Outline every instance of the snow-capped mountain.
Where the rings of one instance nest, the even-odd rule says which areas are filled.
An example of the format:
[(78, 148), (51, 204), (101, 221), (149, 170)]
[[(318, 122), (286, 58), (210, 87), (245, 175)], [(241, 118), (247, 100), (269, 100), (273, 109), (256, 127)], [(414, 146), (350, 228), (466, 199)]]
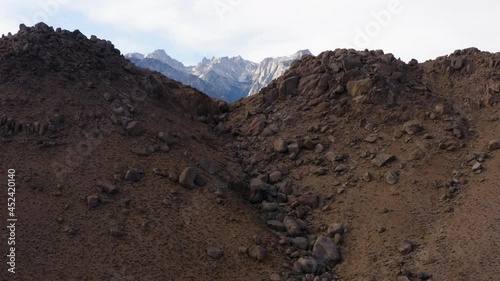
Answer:
[(171, 57), (162, 49), (158, 49), (149, 54), (144, 55), (144, 59), (145, 58), (155, 59), (167, 64), (176, 69), (186, 72), (186, 68), (183, 63), (182, 63)]
[(261, 89), (269, 84), (273, 80), (283, 75), (290, 67), (293, 61), (301, 59), (305, 55), (312, 55), (311, 51), (307, 50), (301, 50), (292, 55), (283, 57), (273, 58), (272, 57), (264, 59), (259, 65), (252, 78), (253, 82), (248, 94), (249, 96), (258, 93)]
[(145, 55), (140, 53), (128, 53), (130, 54), (126, 54), (125, 57), (130, 60), (131, 59), (141, 60), (145, 58)]
[(241, 56), (233, 57), (232, 58), (226, 57), (208, 59), (204, 58), (198, 65), (189, 68), (191, 73), (197, 76), (203, 80), (213, 85), (221, 91), (228, 92), (237, 99), (245, 97), (249, 90), (253, 82), (252, 78), (254, 72), (257, 68), (258, 64), (241, 58)]
[(176, 80), (193, 87), (205, 93), (210, 96), (232, 102), (252, 94), (256, 93), (274, 79), (282, 75), (290, 66), (295, 59), (299, 59), (304, 55), (311, 54), (308, 50), (300, 51), (290, 56), (275, 58), (268, 58), (264, 60), (259, 64), (246, 60), (239, 56), (230, 58), (226, 57), (215, 58), (210, 59), (204, 58), (201, 62), (194, 66), (187, 66), (169, 56), (164, 50), (157, 50), (149, 54), (143, 54), (135, 53), (127, 54), (124, 56), (138, 66), (157, 71), (172, 79)]

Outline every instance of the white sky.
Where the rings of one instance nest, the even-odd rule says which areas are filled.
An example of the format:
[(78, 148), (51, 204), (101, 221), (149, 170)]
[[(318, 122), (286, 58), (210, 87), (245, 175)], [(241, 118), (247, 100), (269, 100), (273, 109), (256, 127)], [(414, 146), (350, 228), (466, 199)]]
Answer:
[(140, 1), (132, 0), (111, 1), (97, 0), (0, 0), (0, 33), (17, 32), (19, 23), (23, 22), (31, 25), (42, 20), (50, 25), (71, 30), (79, 28), (87, 36), (94, 34), (101, 38), (110, 39), (123, 53), (134, 52), (148, 53), (156, 49), (164, 49), (172, 56), (188, 65), (198, 62), (202, 57), (242, 55), (246, 59), (258, 62), (267, 57), (291, 54), (300, 49), (309, 49), (315, 54), (340, 47), (352, 47), (358, 49), (381, 49), (392, 53), (406, 61), (416, 58), (420, 61), (451, 53), (455, 50), (474, 46), (482, 50), (494, 52), (500, 51), (500, 37), (495, 33), (500, 24), (500, 2), (489, 0), (466, 1), (460, 0), (341, 0), (311, 0), (305, 1), (287, 0), (144, 0)]

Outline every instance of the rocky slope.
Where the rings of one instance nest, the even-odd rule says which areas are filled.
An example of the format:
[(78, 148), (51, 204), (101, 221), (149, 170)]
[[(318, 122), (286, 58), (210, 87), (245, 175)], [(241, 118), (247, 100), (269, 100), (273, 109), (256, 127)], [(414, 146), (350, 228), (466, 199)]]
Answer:
[[(16, 276), (8, 272), (5, 258), (0, 280), (265, 280), (281, 266), (282, 260), (275, 237), (250, 207), (228, 188), (228, 183), (241, 181), (244, 177), (239, 166), (223, 149), (224, 143), (213, 132), (213, 127), (219, 123), (227, 109), (227, 104), (215, 102), (204, 94), (154, 72), (138, 68), (124, 58), (111, 42), (92, 37), (88, 38), (78, 31), (55, 30), (41, 23), (33, 27), (22, 26), (17, 34), (0, 38), (0, 159), (1, 181), (7, 183), (7, 169), (16, 169), (16, 204), (15, 215), (18, 219), (16, 231)], [(7, 202), (7, 189), (1, 194), (2, 202)], [(2, 219), (7, 220), (7, 208), (5, 203)], [(2, 240), (7, 241), (8, 234), (2, 230)], [(198, 122), (201, 115), (207, 123)]]
[[(0, 39), (0, 170), (16, 169), (16, 258), (16, 277), (4, 270), (0, 274), (1, 280), (263, 280), (286, 281), (381, 280), (413, 281), (422, 280), (496, 280), (499, 274), (500, 206), (499, 171), (500, 128), (498, 106), (500, 99), (499, 55), (468, 48), (423, 64), (413, 60), (407, 64), (382, 51), (335, 50), (304, 57), (257, 94), (232, 104), (216, 101), (190, 87), (132, 64), (108, 41), (65, 30), (55, 30), (41, 23)], [(6, 174), (1, 172), (2, 182), (7, 182)], [(7, 203), (7, 191), (1, 199)], [(2, 231), (4, 241), (10, 236)]]
[(252, 85), (248, 93), (248, 96), (255, 94), (270, 83), (273, 80), (278, 78), (284, 74), (290, 67), (294, 60), (300, 60), (304, 56), (313, 54), (308, 50), (301, 50), (292, 55), (288, 56), (280, 57), (275, 58), (271, 57), (264, 59), (259, 65), (255, 72), (254, 72), (252, 80), (253, 80)]
[[(379, 51), (338, 50), (325, 52), (316, 57), (307, 56), (292, 65), (291, 69), (256, 95), (232, 105), (229, 123), (232, 128), (234, 157), (239, 158), (245, 171), (253, 178), (249, 193), (249, 200), (259, 206), (269, 227), (277, 231), (287, 249), (289, 271), (309, 274), (308, 281), (325, 271), (337, 273), (339, 280), (495, 280), (500, 272), (499, 248), (495, 241), (499, 241), (500, 213), (498, 179), (500, 132), (498, 105), (500, 98), (498, 55), (471, 48), (420, 64), (414, 60), (407, 64)], [(324, 252), (316, 250), (320, 236), (334, 244), (322, 243), (321, 250), (328, 244), (331, 255), (325, 257)], [(291, 219), (299, 223), (299, 230), (289, 227)], [(277, 209), (269, 208), (269, 202), (278, 202)], [(332, 271), (329, 266), (339, 262), (338, 253), (342, 260)], [(301, 238), (310, 243), (300, 244)]]

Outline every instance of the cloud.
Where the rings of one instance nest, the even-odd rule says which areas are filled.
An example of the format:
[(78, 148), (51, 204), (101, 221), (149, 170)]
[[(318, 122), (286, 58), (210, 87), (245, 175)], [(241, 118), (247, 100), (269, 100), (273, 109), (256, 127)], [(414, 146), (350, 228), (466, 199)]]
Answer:
[[(32, 19), (43, 18), (43, 13), (50, 16), (48, 20), (54, 24), (71, 22), (71, 26), (82, 26), (81, 30), (94, 34), (101, 34), (114, 41), (116, 46), (125, 52), (150, 50), (164, 48), (172, 55), (191, 64), (202, 56), (241, 55), (245, 58), (258, 61), (266, 57), (290, 54), (300, 49), (310, 48), (316, 54), (324, 50), (352, 46), (359, 49), (383, 49), (407, 60), (414, 57), (420, 60), (428, 59), (451, 52), (456, 49), (474, 46), (488, 50), (498, 50), (500, 39), (491, 33), (491, 28), (499, 25), (500, 19), (495, 14), (500, 5), (493, 1), (483, 1), (475, 5), (464, 5), (452, 0), (433, 1), (427, 0), (367, 0), (363, 1), (317, 0), (304, 1), (292, 0), (276, 0), (272, 1), (256, 0), (131, 0), (113, 1), (91, 0), (86, 1), (68, 0), (21, 0), (15, 1), (0, 0), (2, 7), (0, 25), (0, 32), (16, 30), (20, 19)], [(401, 12), (389, 13), (390, 19), (384, 18), (393, 3), (400, 4)], [(53, 3), (62, 3), (58, 7)]]

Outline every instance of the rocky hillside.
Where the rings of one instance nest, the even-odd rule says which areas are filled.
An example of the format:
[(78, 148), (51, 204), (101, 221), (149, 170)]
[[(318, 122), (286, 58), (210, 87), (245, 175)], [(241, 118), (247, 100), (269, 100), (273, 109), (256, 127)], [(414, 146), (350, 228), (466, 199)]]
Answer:
[(500, 248), (491, 244), (500, 239), (499, 170), (500, 128), (498, 106), (500, 91), (498, 55), (470, 48), (422, 64), (414, 60), (407, 64), (382, 51), (358, 51), (341, 49), (322, 53), (316, 57), (307, 56), (292, 65), (285, 75), (275, 80), (258, 94), (232, 105), (229, 123), (232, 128), (232, 149), (247, 174), (252, 178), (248, 197), (260, 210), (269, 227), (281, 237), (280, 244), (285, 245), (289, 271), (303, 273), (310, 280), (337, 265), (333, 271), (340, 280), (496, 280), (500, 270)]
[[(245, 177), (238, 164), (225, 152), (222, 140), (213, 133), (213, 129), (227, 113), (227, 104), (215, 102), (204, 94), (154, 72), (136, 67), (122, 56), (112, 43), (92, 36), (88, 38), (78, 31), (56, 30), (42, 23), (32, 27), (21, 26), (18, 34), (3, 36), (0, 41), (0, 165), (2, 182), (7, 182), (7, 169), (15, 169), (16, 189), (16, 276), (9, 273), (5, 264), (0, 274), (2, 280), (264, 280), (281, 267), (282, 259), (275, 237), (250, 207), (228, 188), (229, 183), (242, 181)], [(2, 219), (7, 220), (7, 207), (3, 204)], [(1, 201), (7, 202), (6, 188)], [(1, 232), (6, 245), (7, 233)]]
[[(230, 104), (212, 99), (193, 88), (132, 64), (109, 42), (77, 31), (58, 30), (41, 23), (31, 28), (21, 25), (18, 33), (0, 38), (0, 171), (15, 169), (16, 225), (16, 276), (5, 270), (0, 273), (1, 280), (268, 280), (279, 281), (390, 280), (404, 281), (431, 280), (496, 280), (500, 272), (500, 223), (500, 188), (500, 128), (498, 106), (500, 99), (499, 55), (472, 49), (460, 50), (432, 61), (405, 63), (382, 51), (359, 51), (341, 49), (303, 57), (256, 95)], [(2, 181), (7, 183), (7, 175), (2, 171)], [(3, 202), (11, 195), (4, 191)], [(11, 234), (1, 233), (4, 240)]]

